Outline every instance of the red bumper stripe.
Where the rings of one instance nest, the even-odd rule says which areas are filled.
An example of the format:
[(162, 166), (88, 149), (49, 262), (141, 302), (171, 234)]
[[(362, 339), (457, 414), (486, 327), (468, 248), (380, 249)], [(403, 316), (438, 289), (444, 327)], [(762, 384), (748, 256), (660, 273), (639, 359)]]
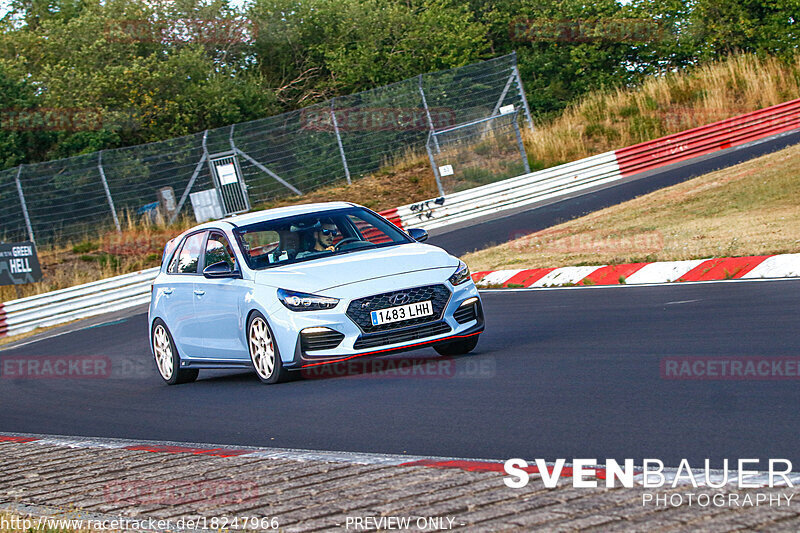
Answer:
[(395, 351), (405, 350), (409, 348), (434, 343), (445, 342), (451, 339), (471, 337), (472, 336), (479, 335), (482, 331), (477, 332), (465, 335), (455, 335), (439, 339), (436, 339), (414, 344), (391, 348), (358, 354), (338, 359), (306, 364), (303, 365), (299, 368), (305, 368), (315, 366), (337, 363), (360, 357)]

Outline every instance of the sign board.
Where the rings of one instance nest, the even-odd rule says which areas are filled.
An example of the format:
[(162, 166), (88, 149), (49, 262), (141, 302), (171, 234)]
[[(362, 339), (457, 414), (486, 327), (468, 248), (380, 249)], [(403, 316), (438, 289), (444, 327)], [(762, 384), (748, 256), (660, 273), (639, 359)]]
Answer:
[(158, 193), (159, 203), (163, 213), (170, 217), (174, 215), (177, 208), (174, 190), (171, 186), (159, 188)]
[(42, 273), (34, 243), (29, 241), (24, 242), (12, 243), (4, 243), (0, 244), (0, 285), (12, 285), (32, 283), (40, 281), (42, 277)]
[(219, 200), (218, 194), (215, 188), (190, 194), (190, 199), (194, 212), (196, 220), (199, 223), (213, 219), (221, 219), (224, 215)]
[(512, 113), (515, 111), (515, 106), (512, 104), (500, 107), (499, 111), (501, 115)]
[(220, 185), (224, 185), (236, 183), (238, 181), (235, 167), (233, 163), (228, 163), (226, 164), (221, 164), (216, 167), (217, 172), (219, 179)]
[(452, 165), (444, 165), (439, 167), (439, 170), (440, 176), (449, 176), (454, 174), (454, 171)]

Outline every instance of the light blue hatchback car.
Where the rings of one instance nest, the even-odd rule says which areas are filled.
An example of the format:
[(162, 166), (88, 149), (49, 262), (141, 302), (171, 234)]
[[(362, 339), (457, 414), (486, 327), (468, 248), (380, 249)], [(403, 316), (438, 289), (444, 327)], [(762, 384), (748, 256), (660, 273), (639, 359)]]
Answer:
[(411, 229), (408, 234), (373, 211), (354, 204), (339, 202), (278, 208), (197, 225), (169, 242), (165, 248), (161, 269), (153, 285), (149, 316), (151, 346), (160, 375), (169, 385), (196, 380), (199, 369), (253, 368), (263, 383), (284, 381), (290, 372), (364, 356), (383, 355), (432, 345), (441, 355), (465, 354), (473, 350), (484, 327), (481, 299), (465, 264), (439, 248), (422, 243), (427, 237), (425, 230)]

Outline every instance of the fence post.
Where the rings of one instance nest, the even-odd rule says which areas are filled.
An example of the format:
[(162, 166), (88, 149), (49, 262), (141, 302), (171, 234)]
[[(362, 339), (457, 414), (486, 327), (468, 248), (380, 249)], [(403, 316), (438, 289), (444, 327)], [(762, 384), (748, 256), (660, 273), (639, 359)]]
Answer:
[(205, 130), (202, 138), (202, 145), (203, 153), (195, 168), (191, 177), (180, 199), (174, 214), (170, 220), (170, 223), (174, 223), (187, 199), (201, 170), (203, 165), (207, 158), (206, 142), (208, 130)]
[[(427, 120), (431, 134), (435, 133), (435, 128), (431, 116), (425, 95), (423, 88), (423, 76), (421, 73), (418, 77), (418, 86), (422, 101), (426, 114)], [(438, 141), (434, 134), (432, 138), (436, 149), (437, 153), (440, 152)]]
[(23, 191), (21, 184), (20, 178), (23, 165), (19, 165), (15, 179), (23, 213), (24, 218), (30, 241), (35, 242), (34, 235)]
[(346, 179), (349, 186), (351, 183), (351, 177), (346, 158), (338, 126), (338, 122), (335, 113), (334, 108), (334, 104), (335, 98), (331, 98), (330, 112), (339, 149), (345, 173)]
[(516, 79), (516, 83), (524, 108), (525, 116), (529, 127), (533, 132), (534, 128), (529, 107), (522, 82), (519, 73), (518, 68), (516, 64), (516, 56), (514, 56), (515, 60), (513, 71), (514, 75)]
[(530, 174), (530, 168), (523, 142), (519, 128), (518, 122), (515, 114), (513, 121), (513, 125), (519, 149), (523, 162), (525, 174)]
[(437, 164), (434, 157), (430, 147), (430, 142), (432, 138), (435, 142), (435, 136), (434, 132), (430, 132), (428, 140), (426, 143), (426, 150), (434, 173), (435, 179), (440, 196), (445, 196), (445, 193), (441, 183), (441, 179)]
[(98, 168), (101, 178), (104, 189), (117, 231), (121, 233), (121, 228), (110, 191), (107, 182), (102, 163), (102, 155), (103, 151), (102, 150), (98, 152)]
[(498, 113), (501, 106), (512, 84), (515, 80), (515, 73), (512, 68), (512, 70), (506, 83), (496, 104), (490, 116), (494, 116)]

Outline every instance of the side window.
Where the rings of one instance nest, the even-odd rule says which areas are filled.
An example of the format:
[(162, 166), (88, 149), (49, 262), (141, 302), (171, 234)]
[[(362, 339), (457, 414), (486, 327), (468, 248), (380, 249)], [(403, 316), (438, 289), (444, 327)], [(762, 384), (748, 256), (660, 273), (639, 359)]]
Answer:
[(207, 242), (205, 254), (205, 267), (222, 261), (227, 263), (233, 271), (236, 267), (235, 258), (226, 238), (222, 234), (215, 233), (211, 234)]
[(176, 273), (177, 271), (178, 259), (179, 255), (179, 251), (176, 251), (172, 256), (170, 263), (167, 270), (168, 273)]
[(205, 232), (201, 232), (190, 236), (186, 239), (178, 255), (177, 268), (177, 273), (190, 274), (194, 274), (198, 272), (199, 261), (203, 242), (205, 236)]

